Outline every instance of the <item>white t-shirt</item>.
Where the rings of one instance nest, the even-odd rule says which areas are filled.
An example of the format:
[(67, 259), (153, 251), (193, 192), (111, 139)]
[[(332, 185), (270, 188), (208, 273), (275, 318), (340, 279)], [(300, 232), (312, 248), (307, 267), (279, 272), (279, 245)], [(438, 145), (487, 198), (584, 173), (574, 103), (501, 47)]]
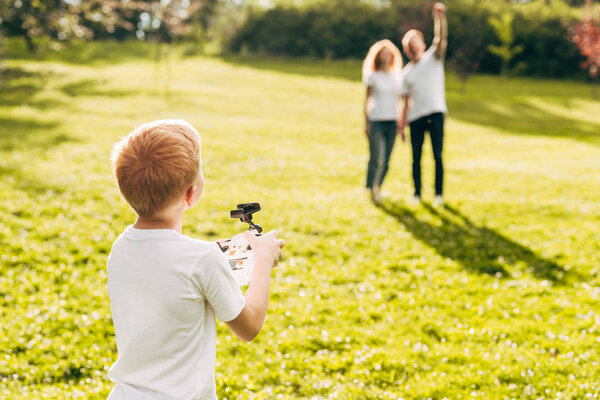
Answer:
[(396, 121), (398, 118), (398, 98), (401, 87), (401, 80), (400, 75), (394, 72), (374, 71), (368, 76), (366, 86), (372, 88), (372, 105), (368, 115), (368, 121)]
[(445, 98), (445, 85), (444, 64), (443, 60), (435, 56), (436, 46), (431, 46), (428, 50), (424, 52), (421, 58), (416, 64), (412, 62), (408, 63), (402, 71), (403, 77), (402, 96), (411, 96), (412, 104), (408, 113), (408, 122), (412, 122), (422, 117), (440, 112), (445, 114), (447, 110)]
[(245, 305), (245, 299), (224, 256), (215, 243), (192, 239), (173, 230), (165, 229), (136, 229), (130, 226), (115, 241), (107, 263), (108, 276), (107, 289), (110, 300), (119, 357), (109, 371), (109, 378), (116, 384), (108, 400), (187, 399), (217, 399), (215, 380), (216, 334), (215, 314), (221, 320), (227, 322), (237, 317)]

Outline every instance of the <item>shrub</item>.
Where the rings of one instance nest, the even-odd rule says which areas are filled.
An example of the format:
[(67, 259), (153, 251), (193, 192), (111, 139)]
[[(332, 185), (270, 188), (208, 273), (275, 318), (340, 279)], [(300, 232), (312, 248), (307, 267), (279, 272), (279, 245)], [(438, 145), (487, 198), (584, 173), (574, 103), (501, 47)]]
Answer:
[(255, 12), (250, 14), (245, 24), (239, 29), (230, 42), (228, 47), (231, 51), (299, 57), (338, 58), (362, 58), (372, 43), (385, 37), (398, 43), (398, 31), (393, 17), (383, 9), (378, 9), (365, 4), (356, 4), (341, 6), (335, 2), (328, 4), (317, 4), (307, 8), (284, 7), (276, 7), (265, 12)]
[[(235, 33), (227, 46), (227, 50), (238, 53), (249, 53), (296, 57), (331, 58), (362, 58), (372, 43), (386, 37), (398, 44), (403, 33), (410, 27), (417, 27), (423, 30), (427, 40), (431, 40), (432, 23), (428, 8), (421, 2), (395, 1), (388, 7), (377, 7), (371, 4), (338, 0), (329, 2), (311, 3), (303, 7), (278, 6), (266, 11), (253, 11)], [(461, 71), (469, 74), (477, 70), (488, 73), (500, 73), (503, 62), (488, 50), (502, 43), (490, 23), (490, 17), (502, 13), (508, 13), (513, 20), (512, 25), (514, 40), (513, 46), (524, 49), (515, 55), (507, 67), (512, 70), (515, 65), (524, 66), (519, 72), (526, 75), (564, 77), (580, 74), (578, 67), (581, 60), (576, 48), (567, 38), (567, 29), (577, 13), (565, 3), (553, 2), (560, 6), (549, 8), (535, 2), (523, 5), (516, 5), (457, 0), (449, 2), (448, 20), (449, 30), (448, 61), (460, 69), (459, 63), (469, 62), (468, 71)], [(472, 51), (471, 46), (479, 47), (481, 51)]]

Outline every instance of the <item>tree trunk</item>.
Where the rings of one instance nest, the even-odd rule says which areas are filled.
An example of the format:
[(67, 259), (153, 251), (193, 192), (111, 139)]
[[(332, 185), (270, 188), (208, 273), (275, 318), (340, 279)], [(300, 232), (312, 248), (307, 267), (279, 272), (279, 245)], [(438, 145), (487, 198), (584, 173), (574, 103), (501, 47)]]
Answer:
[(36, 48), (35, 44), (30, 36), (26, 34), (25, 37), (27, 48), (29, 52), (33, 54), (36, 50)]

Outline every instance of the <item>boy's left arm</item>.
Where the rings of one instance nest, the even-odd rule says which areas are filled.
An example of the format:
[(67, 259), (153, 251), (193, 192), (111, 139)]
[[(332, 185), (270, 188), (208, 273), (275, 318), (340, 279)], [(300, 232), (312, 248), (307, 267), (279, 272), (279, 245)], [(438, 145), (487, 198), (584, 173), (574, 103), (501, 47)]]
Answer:
[(445, 57), (447, 46), (447, 39), (448, 33), (446, 13), (446, 6), (440, 2), (436, 2), (433, 7), (434, 27), (434, 39), (432, 45), (436, 46), (435, 54), (437, 58), (443, 60)]

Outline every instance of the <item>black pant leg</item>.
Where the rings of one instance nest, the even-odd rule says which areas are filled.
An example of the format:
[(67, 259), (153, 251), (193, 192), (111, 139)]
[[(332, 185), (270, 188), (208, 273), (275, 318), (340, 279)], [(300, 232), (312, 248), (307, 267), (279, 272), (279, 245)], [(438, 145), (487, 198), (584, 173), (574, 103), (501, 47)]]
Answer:
[(443, 183), (444, 171), (442, 155), (443, 149), (444, 127), (444, 115), (441, 113), (437, 113), (430, 116), (431, 123), (430, 128), (430, 134), (435, 164), (435, 194), (441, 196), (443, 192)]
[(412, 153), (412, 172), (415, 192), (414, 192), (415, 196), (421, 196), (421, 160), (425, 131), (425, 126), (426, 120), (422, 118), (410, 123), (410, 130)]

